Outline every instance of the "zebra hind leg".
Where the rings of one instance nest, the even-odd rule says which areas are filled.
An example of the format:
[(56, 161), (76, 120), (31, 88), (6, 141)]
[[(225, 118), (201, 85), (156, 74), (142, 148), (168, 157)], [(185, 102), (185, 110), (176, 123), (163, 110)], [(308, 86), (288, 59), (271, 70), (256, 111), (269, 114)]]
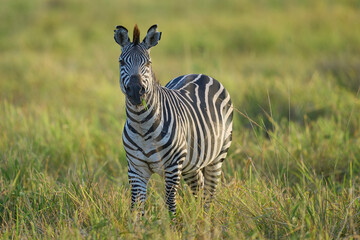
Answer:
[(220, 180), (222, 163), (226, 157), (227, 153), (227, 148), (226, 151), (222, 151), (214, 161), (205, 167), (203, 168), (204, 180), (204, 193), (205, 207), (208, 208), (216, 192), (216, 188)]
[(226, 132), (226, 137), (223, 144), (222, 149), (217, 157), (208, 165), (203, 168), (204, 180), (204, 189), (205, 207), (208, 208), (216, 192), (216, 188), (219, 182), (221, 174), (221, 167), (223, 162), (226, 157), (232, 141), (232, 122), (231, 122)]
[(190, 188), (195, 198), (197, 198), (199, 192), (204, 186), (204, 179), (202, 171), (199, 169), (196, 171), (185, 173), (182, 174), (185, 182)]

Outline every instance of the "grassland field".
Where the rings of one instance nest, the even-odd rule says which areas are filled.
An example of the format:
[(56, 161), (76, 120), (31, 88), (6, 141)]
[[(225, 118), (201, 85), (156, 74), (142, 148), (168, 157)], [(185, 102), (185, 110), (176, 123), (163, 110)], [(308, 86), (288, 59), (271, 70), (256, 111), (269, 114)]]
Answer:
[[(174, 1), (170, 0), (105, 1), (37, 0), (2, 0), (0, 10), (0, 239), (360, 239), (360, 2), (356, 0), (283, 1), (277, 0)], [(161, 41), (151, 52), (154, 72), (162, 85), (180, 75), (191, 73), (203, 73), (218, 79), (229, 90), (235, 107), (233, 144), (223, 167), (222, 179), (217, 196), (207, 213), (203, 210), (201, 201), (195, 200), (187, 186), (182, 182), (178, 197), (178, 217), (172, 221), (164, 203), (164, 182), (159, 176), (154, 176), (150, 182), (144, 217), (130, 211), (130, 195), (127, 177), (127, 164), (121, 138), (125, 117), (124, 95), (120, 92), (118, 61), (120, 48), (113, 40), (114, 25), (125, 25), (131, 33), (135, 22), (140, 26), (143, 38), (149, 26), (157, 23), (159, 31), (163, 32)]]

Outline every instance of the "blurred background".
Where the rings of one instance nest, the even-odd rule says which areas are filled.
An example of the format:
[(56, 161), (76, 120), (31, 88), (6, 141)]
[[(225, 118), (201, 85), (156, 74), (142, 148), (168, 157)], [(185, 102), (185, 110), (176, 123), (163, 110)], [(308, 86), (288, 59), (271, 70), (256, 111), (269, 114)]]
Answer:
[(121, 140), (122, 128), (125, 121), (124, 97), (119, 88), (118, 58), (120, 54), (120, 47), (113, 41), (113, 30), (116, 25), (122, 25), (129, 29), (130, 37), (135, 23), (139, 25), (142, 39), (150, 25), (158, 24), (158, 30), (163, 32), (162, 39), (151, 53), (154, 70), (162, 86), (179, 75), (190, 73), (203, 73), (218, 79), (230, 92), (235, 106), (234, 129), (234, 140), (225, 169), (225, 176), (241, 176), (249, 158), (262, 174), (288, 174), (290, 178), (297, 178), (290, 173), (297, 171), (299, 162), (304, 162), (317, 173), (341, 179), (348, 173), (349, 163), (359, 174), (360, 142), (360, 103), (359, 96), (360, 74), (360, 1), (339, 1), (324, 0), (316, 1), (250, 1), (244, 0), (156, 1), (140, 0), (136, 1), (34, 0), (2, 0), (0, 11), (0, 148), (1, 170), (5, 180), (10, 181), (24, 167), (40, 172), (60, 181), (85, 162), (96, 176), (112, 179), (122, 183), (127, 183), (126, 171), (127, 167)]

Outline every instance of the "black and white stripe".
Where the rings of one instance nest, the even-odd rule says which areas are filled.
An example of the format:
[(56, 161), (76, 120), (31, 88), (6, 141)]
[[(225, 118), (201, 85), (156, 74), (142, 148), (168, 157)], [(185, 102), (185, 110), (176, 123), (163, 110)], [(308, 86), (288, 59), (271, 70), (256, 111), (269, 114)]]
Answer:
[[(208, 201), (213, 197), (221, 172), (221, 167), (231, 143), (233, 108), (229, 94), (220, 82), (210, 77), (200, 74), (185, 75), (175, 78), (164, 87), (160, 86), (155, 79), (151, 67), (149, 49), (157, 44), (161, 36), (154, 25), (149, 30), (143, 42), (137, 44), (130, 42), (127, 36), (127, 30), (123, 27), (118, 27), (115, 31), (115, 40), (122, 46), (122, 53), (120, 57), (120, 86), (126, 97), (126, 110), (127, 118), (123, 133), (123, 142), (128, 162), (128, 173), (132, 197), (132, 206), (138, 201), (145, 202), (147, 184), (152, 174), (157, 173), (165, 177), (166, 189), (166, 202), (171, 212), (176, 213), (176, 194), (181, 174), (195, 194), (204, 187), (205, 197)], [(128, 94), (130, 80), (134, 75), (139, 76), (139, 84), (134, 87), (138, 89), (143, 88), (143, 94), (139, 94), (134, 97)], [(139, 98), (147, 104), (132, 104)]]

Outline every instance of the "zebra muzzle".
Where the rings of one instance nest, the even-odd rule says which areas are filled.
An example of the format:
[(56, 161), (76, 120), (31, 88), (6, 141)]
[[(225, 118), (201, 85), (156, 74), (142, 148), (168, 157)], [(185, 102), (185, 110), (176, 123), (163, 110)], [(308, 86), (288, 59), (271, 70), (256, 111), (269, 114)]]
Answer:
[(133, 105), (138, 105), (142, 103), (142, 99), (145, 93), (145, 89), (143, 85), (141, 83), (141, 79), (140, 75), (132, 75), (130, 78), (129, 84), (126, 87), (126, 94), (128, 98)]

